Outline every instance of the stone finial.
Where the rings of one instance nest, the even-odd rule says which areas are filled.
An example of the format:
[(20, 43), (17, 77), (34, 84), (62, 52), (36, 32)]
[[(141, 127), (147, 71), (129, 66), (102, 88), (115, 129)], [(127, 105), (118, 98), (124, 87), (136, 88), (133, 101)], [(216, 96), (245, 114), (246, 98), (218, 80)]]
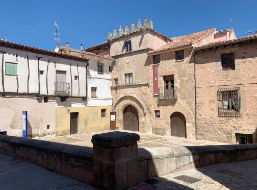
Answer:
[(141, 29), (142, 27), (140, 20), (140, 18), (137, 24), (137, 29)]
[(133, 22), (132, 21), (131, 27), (131, 31), (135, 31), (135, 26)]
[(144, 28), (148, 28), (148, 22), (147, 17), (145, 17), (144, 24)]
[(117, 32), (115, 28), (113, 34), (113, 37), (116, 37), (117, 36)]
[(153, 24), (152, 19), (150, 19), (149, 24), (149, 28), (152, 29), (153, 29)]
[(123, 33), (123, 30), (121, 26), (120, 25), (119, 34), (120, 35), (124, 34)]
[(129, 33), (129, 29), (128, 24), (126, 24), (125, 31), (126, 34)]
[(108, 37), (108, 39), (111, 39), (112, 38), (112, 34), (109, 30)]

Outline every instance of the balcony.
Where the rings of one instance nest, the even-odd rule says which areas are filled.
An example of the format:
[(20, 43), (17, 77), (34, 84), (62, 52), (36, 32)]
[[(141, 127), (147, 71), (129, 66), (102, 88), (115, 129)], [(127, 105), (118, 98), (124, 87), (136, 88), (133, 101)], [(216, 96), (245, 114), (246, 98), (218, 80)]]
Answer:
[(173, 99), (175, 100), (177, 99), (176, 88), (172, 89), (167, 89), (161, 88), (163, 89), (159, 89), (159, 93), (158, 98), (161, 100)]
[(70, 94), (70, 83), (62, 82), (57, 82), (53, 83), (55, 84), (55, 95), (65, 96), (69, 96)]

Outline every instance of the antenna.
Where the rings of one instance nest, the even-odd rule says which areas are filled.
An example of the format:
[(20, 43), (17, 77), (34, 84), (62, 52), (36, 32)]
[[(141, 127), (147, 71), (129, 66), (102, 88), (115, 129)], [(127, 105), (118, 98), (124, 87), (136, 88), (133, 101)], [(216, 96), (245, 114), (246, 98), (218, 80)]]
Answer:
[(252, 30), (248, 30), (248, 32), (243, 35), (249, 36), (247, 35), (252, 35)]
[(57, 32), (57, 31), (59, 28), (56, 21), (55, 20), (54, 26), (55, 24), (56, 30), (56, 32), (52, 34), (56, 35), (56, 37), (55, 39), (54, 37), (55, 43), (57, 44), (57, 48), (58, 46), (59, 48), (60, 38), (57, 38), (59, 34), (60, 35), (61, 34)]
[(232, 17), (230, 21), (231, 25), (231, 30), (232, 28)]

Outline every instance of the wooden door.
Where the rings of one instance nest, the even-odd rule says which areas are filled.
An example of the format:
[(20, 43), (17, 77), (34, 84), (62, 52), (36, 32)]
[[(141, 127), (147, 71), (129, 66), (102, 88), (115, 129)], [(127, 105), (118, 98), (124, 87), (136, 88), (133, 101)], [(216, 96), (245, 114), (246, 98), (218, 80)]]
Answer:
[(124, 130), (139, 131), (139, 123), (138, 114), (137, 110), (132, 106), (130, 105), (126, 107), (123, 113)]
[(171, 132), (171, 136), (184, 137), (186, 137), (186, 120), (183, 114), (179, 112), (176, 112), (172, 114), (170, 120)]
[(110, 130), (116, 130), (116, 112), (110, 112)]
[(75, 113), (70, 113), (70, 134), (74, 134), (78, 133), (78, 112), (73, 112)]
[(174, 77), (172, 76), (165, 76), (164, 79), (164, 95), (166, 99), (173, 99), (174, 97)]

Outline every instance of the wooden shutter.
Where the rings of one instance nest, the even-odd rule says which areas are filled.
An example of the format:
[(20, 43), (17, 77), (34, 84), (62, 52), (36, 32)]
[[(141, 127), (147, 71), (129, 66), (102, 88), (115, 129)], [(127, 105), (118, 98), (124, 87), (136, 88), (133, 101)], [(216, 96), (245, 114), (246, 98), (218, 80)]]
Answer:
[(130, 84), (133, 84), (133, 76), (134, 75), (130, 74)]
[(97, 98), (96, 93), (97, 87), (91, 87), (91, 98)]
[(13, 68), (12, 73), (13, 71), (12, 75), (17, 75), (17, 64), (12, 64)]
[(6, 75), (10, 75), (10, 71), (11, 67), (10, 69), (11, 65), (10, 63), (5, 63), (5, 73)]

